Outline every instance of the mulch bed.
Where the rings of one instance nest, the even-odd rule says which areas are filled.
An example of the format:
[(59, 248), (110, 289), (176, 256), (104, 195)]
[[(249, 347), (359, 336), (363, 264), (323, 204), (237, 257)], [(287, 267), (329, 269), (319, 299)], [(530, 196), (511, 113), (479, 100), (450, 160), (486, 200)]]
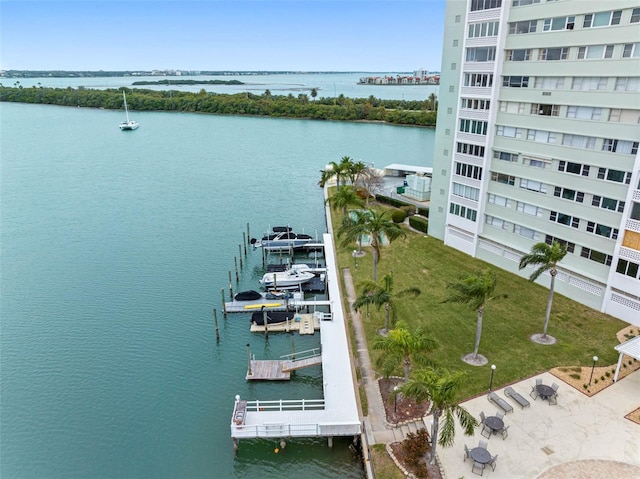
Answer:
[[(403, 378), (389, 377), (391, 378), (380, 378), (378, 381), (379, 388), (385, 408), (386, 415), (386, 419), (389, 424), (398, 424), (423, 418), (429, 409), (429, 403), (418, 403), (401, 395), (394, 398), (393, 388), (402, 384)], [(392, 451), (396, 458), (403, 466), (407, 470), (414, 474), (414, 476), (424, 479), (442, 479), (441, 472), (437, 464), (433, 465), (428, 464), (428, 459), (431, 451), (430, 444), (426, 444), (426, 452), (424, 455), (419, 467), (410, 466), (405, 459), (406, 454), (405, 441), (401, 443), (394, 443), (390, 445)]]

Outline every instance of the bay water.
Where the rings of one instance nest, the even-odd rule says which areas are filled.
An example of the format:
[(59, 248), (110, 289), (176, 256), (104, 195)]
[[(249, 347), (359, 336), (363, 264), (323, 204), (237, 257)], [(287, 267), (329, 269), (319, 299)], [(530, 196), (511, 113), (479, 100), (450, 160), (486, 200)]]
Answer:
[[(319, 236), (326, 231), (322, 192), (317, 183), (323, 166), (346, 155), (382, 167), (393, 162), (431, 166), (434, 132), (428, 129), (371, 124), (172, 113), (135, 112), (141, 127), (133, 132), (118, 131), (123, 112), (48, 106), (0, 103), (0, 475), (3, 479), (96, 478), (292, 478), (362, 478), (361, 464), (348, 447), (350, 439), (336, 439), (331, 449), (324, 439), (293, 439), (277, 454), (274, 440), (243, 441), (234, 456), (229, 426), (235, 394), (247, 399), (322, 398), (322, 375), (319, 367), (298, 371), (290, 382), (250, 383), (245, 380), (248, 343), (257, 359), (277, 359), (280, 355), (319, 346), (319, 335), (308, 337), (272, 334), (269, 339), (250, 333), (248, 314), (221, 315), (222, 289), (228, 297), (230, 271), (234, 290), (256, 289), (263, 270), (260, 251), (244, 250), (243, 232), (257, 238), (272, 225), (290, 225), (297, 231)], [(216, 340), (213, 310), (217, 309), (221, 340)], [(233, 259), (244, 261), (236, 283)]]

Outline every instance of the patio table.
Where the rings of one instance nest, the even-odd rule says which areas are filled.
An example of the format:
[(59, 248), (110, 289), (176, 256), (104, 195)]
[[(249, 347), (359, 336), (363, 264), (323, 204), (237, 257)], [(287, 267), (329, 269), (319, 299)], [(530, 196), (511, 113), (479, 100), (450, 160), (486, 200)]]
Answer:
[(487, 449), (480, 447), (476, 447), (470, 450), (470, 454), (471, 458), (476, 462), (482, 464), (488, 464), (491, 460), (491, 455)]
[(502, 419), (496, 416), (489, 416), (485, 418), (485, 425), (491, 429), (491, 430), (494, 434), (503, 429), (504, 425), (504, 423)]
[(548, 399), (555, 394), (555, 392), (551, 386), (546, 385), (542, 384), (539, 384), (535, 386), (538, 394), (539, 395), (544, 399)]

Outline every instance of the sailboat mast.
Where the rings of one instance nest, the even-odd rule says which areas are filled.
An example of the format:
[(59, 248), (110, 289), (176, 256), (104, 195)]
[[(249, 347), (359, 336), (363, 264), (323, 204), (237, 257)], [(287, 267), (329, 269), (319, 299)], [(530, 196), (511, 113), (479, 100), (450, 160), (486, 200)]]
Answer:
[(128, 108), (126, 100), (126, 95), (124, 91), (123, 92), (123, 96), (125, 109), (127, 124), (130, 120), (129, 119), (128, 112)]

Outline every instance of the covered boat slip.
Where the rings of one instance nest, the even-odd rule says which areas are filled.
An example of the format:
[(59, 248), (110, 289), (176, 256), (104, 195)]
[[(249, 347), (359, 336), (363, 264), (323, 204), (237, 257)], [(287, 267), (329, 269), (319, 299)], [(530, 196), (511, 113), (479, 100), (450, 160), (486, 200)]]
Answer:
[[(346, 320), (340, 299), (339, 282), (333, 240), (330, 234), (325, 234), (324, 239), (327, 268), (328, 293), (331, 305), (331, 320), (320, 321), (320, 334), (322, 354), (323, 390), (323, 399), (306, 400), (302, 399), (271, 401), (247, 400), (236, 396), (231, 424), (231, 435), (236, 446), (239, 439), (332, 436), (351, 436), (360, 435), (362, 428), (356, 399), (355, 380), (351, 366), (347, 334)], [(236, 420), (236, 413), (243, 409), (242, 420)]]

